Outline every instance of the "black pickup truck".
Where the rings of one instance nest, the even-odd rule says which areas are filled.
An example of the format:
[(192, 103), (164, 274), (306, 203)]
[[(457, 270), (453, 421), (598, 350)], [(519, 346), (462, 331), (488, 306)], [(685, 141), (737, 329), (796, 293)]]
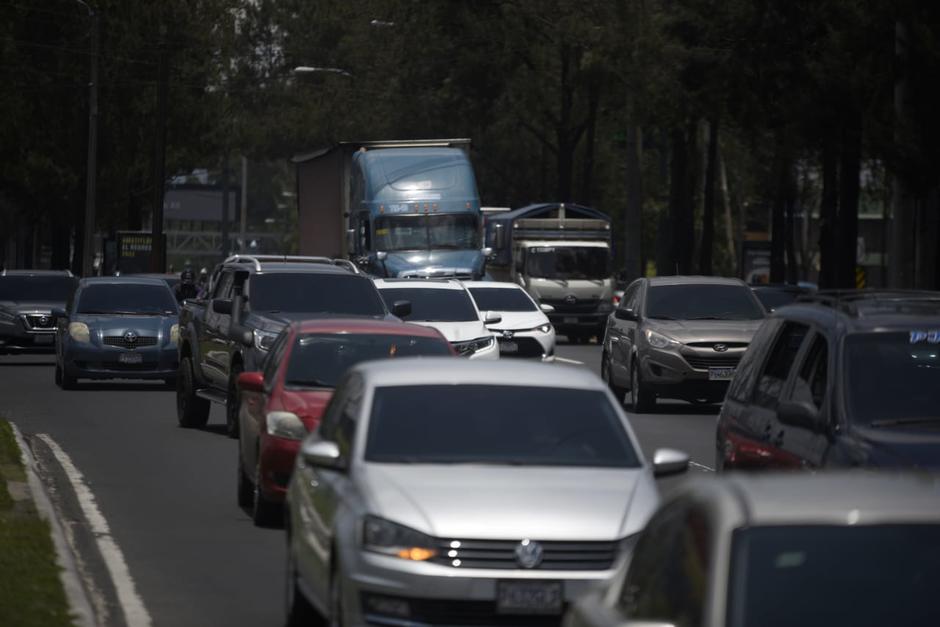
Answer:
[(239, 402), (237, 380), (240, 372), (260, 370), (264, 359), (280, 331), (292, 321), (320, 317), (368, 317), (380, 319), (394, 319), (395, 315), (408, 315), (409, 303), (396, 303), (390, 312), (369, 277), (361, 273), (348, 261), (316, 257), (248, 256), (235, 255), (221, 264), (213, 275), (209, 292), (204, 298), (185, 300), (180, 313), (179, 372), (177, 379), (177, 413), (181, 427), (203, 427), (208, 419), (211, 401), (226, 405), (227, 434), (237, 438)]

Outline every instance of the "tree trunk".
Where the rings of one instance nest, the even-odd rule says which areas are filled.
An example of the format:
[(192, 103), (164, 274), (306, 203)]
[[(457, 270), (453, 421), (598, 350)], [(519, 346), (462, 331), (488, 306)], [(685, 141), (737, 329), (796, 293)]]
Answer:
[(597, 113), (599, 105), (600, 93), (599, 86), (593, 81), (589, 87), (588, 98), (588, 116), (586, 124), (586, 143), (584, 157), (584, 166), (582, 176), (580, 201), (589, 206), (592, 202), (592, 198), (594, 158)]
[(820, 288), (827, 289), (835, 288), (837, 284), (836, 277), (836, 234), (838, 230), (838, 191), (837, 142), (831, 133), (827, 132), (823, 138), (822, 159), (822, 190), (820, 212), (819, 240), (820, 262), (819, 284)]
[(573, 158), (574, 145), (573, 145), (571, 129), (574, 93), (570, 81), (571, 50), (569, 45), (562, 43), (560, 51), (561, 63), (560, 105), (558, 123), (556, 128), (558, 178), (558, 202), (571, 202), (572, 198)]
[(642, 244), (643, 219), (642, 221), (643, 202), (641, 156), (642, 152), (642, 130), (632, 123), (628, 127), (626, 133), (626, 212), (624, 224), (624, 267), (625, 273), (624, 280), (629, 281), (644, 275), (642, 264), (643, 255)]
[(690, 274), (691, 270), (694, 241), (694, 217), (692, 208), (693, 194), (690, 167), (690, 147), (689, 136), (694, 137), (694, 122), (688, 131), (681, 129), (674, 129), (671, 133), (670, 196), (669, 203), (671, 234), (671, 267), (659, 272), (661, 274)]
[(699, 268), (700, 272), (705, 275), (711, 275), (713, 271), (713, 262), (714, 226), (715, 184), (717, 165), (719, 126), (718, 119), (709, 121), (708, 128), (707, 162), (705, 170), (703, 200), (702, 231)]
[[(889, 286), (896, 288), (912, 288), (915, 284), (915, 248), (912, 244), (915, 238), (914, 222), (915, 204), (914, 195), (903, 175), (896, 175), (894, 179), (892, 205), (891, 237), (889, 255)], [(894, 137), (895, 143), (900, 146), (905, 142), (911, 119), (908, 71), (909, 62), (908, 26), (903, 16), (899, 16), (895, 25)]]
[(731, 261), (730, 270), (732, 274), (737, 274), (737, 269), (738, 265), (736, 256), (735, 233), (732, 208), (725, 162), (720, 151), (720, 142), (719, 140), (716, 154), (722, 198), (723, 202), (725, 235), (728, 254)]
[(772, 202), (770, 276), (768, 280), (772, 283), (784, 283), (786, 278), (785, 263), (786, 221), (785, 216), (787, 195), (786, 190), (786, 184), (788, 165), (788, 158), (785, 154), (786, 148), (782, 130), (778, 130), (776, 135), (774, 153), (772, 164), (773, 195)]
[(842, 148), (840, 158), (839, 213), (837, 277), (837, 287), (853, 289), (856, 283), (858, 224), (858, 212), (860, 189), (861, 148), (862, 134), (860, 113), (854, 110), (847, 116), (842, 137)]

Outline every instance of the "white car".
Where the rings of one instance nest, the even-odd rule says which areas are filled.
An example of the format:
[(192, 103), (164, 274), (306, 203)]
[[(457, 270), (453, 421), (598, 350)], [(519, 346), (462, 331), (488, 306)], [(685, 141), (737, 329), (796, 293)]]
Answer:
[(488, 329), (496, 334), (501, 357), (517, 357), (538, 358), (544, 361), (554, 361), (556, 339), (554, 328), (543, 310), (524, 289), (514, 283), (479, 281), (465, 281), (464, 284), (470, 293), (479, 309), (499, 314), (502, 322), (487, 325)]
[(375, 284), (384, 300), (391, 306), (400, 301), (410, 302), (411, 313), (401, 317), (407, 322), (435, 328), (443, 334), (460, 356), (472, 359), (499, 359), (500, 351), (493, 333), (487, 329), (487, 325), (497, 324), (502, 320), (498, 314), (480, 311), (464, 286), (456, 280), (418, 279), (375, 279)]

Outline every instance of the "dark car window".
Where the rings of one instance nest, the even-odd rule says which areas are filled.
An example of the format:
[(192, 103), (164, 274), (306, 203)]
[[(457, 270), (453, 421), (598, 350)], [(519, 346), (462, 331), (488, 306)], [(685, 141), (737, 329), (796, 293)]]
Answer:
[(756, 527), (735, 532), (733, 544), (732, 586), (729, 595), (729, 627), (830, 627), (834, 625), (851, 625), (855, 627), (883, 627), (887, 625), (940, 626), (940, 605), (936, 601), (940, 571), (940, 525), (841, 525), (837, 526), (800, 526)]
[(148, 284), (111, 283), (86, 285), (82, 288), (78, 298), (77, 314), (131, 314), (154, 315), (174, 315), (178, 313), (178, 305), (169, 287), (164, 284), (154, 285)]
[(650, 318), (659, 319), (692, 320), (756, 320), (764, 317), (764, 312), (756, 301), (750, 289), (742, 285), (704, 284), (683, 284), (679, 285), (650, 285), (647, 291), (645, 315)]
[(219, 278), (215, 286), (213, 298), (218, 299), (226, 299), (231, 298), (231, 292), (234, 276), (234, 272), (230, 271), (224, 271)]
[(933, 420), (933, 428), (940, 426), (940, 344), (918, 340), (918, 336), (908, 332), (852, 334), (846, 338), (844, 352), (846, 394), (850, 420), (859, 424), (896, 420), (918, 422), (926, 426)]
[(390, 309), (394, 302), (403, 300), (411, 302), (411, 314), (403, 318), (409, 321), (431, 321), (454, 322), (479, 320), (479, 316), (469, 295), (464, 290), (427, 288), (395, 288), (378, 290)]
[(816, 334), (796, 377), (792, 394), (792, 399), (799, 402), (809, 402), (818, 409), (822, 409), (828, 385), (828, 346), (825, 336)]
[(366, 454), (367, 461), (391, 463), (463, 463), (632, 468), (640, 463), (628, 435), (606, 394), (595, 390), (493, 385), (413, 385), (376, 388), (374, 395)]
[(250, 292), (249, 303), (252, 310), (265, 312), (322, 313), (343, 315), (384, 316), (387, 311), (372, 282), (367, 278), (350, 274), (324, 274), (308, 272), (257, 274), (250, 279)]
[(45, 302), (65, 302), (74, 290), (78, 281), (74, 278), (66, 276), (5, 276), (0, 278), (0, 301)]
[(538, 309), (526, 293), (519, 289), (497, 288), (468, 288), (480, 311), (522, 312), (538, 311)]
[(364, 361), (399, 357), (422, 356), (451, 356), (450, 347), (446, 340), (429, 337), (402, 335), (337, 333), (333, 334), (303, 334), (296, 337), (289, 359), (285, 384), (294, 387), (334, 387), (339, 379), (350, 367)]
[(798, 290), (767, 288), (758, 288), (753, 291), (758, 299), (767, 311), (773, 311), (788, 304), (792, 304), (802, 293)]
[(771, 318), (765, 321), (758, 330), (738, 366), (734, 377), (729, 387), (727, 394), (728, 398), (746, 402), (750, 397), (763, 361), (768, 351), (768, 347), (780, 325), (780, 320)]
[(777, 406), (781, 394), (799, 350), (809, 330), (806, 325), (792, 322), (786, 322), (774, 343), (771, 353), (758, 380), (754, 395), (754, 402), (764, 407), (773, 408)]
[(526, 263), (528, 275), (536, 278), (559, 279), (602, 279), (611, 275), (609, 249), (600, 247), (548, 246), (529, 247)]
[(711, 532), (707, 516), (700, 508), (682, 503), (663, 509), (649, 524), (638, 542), (618, 603), (624, 615), (634, 620), (662, 621), (685, 627), (696, 627), (702, 624), (712, 559), (710, 540)]

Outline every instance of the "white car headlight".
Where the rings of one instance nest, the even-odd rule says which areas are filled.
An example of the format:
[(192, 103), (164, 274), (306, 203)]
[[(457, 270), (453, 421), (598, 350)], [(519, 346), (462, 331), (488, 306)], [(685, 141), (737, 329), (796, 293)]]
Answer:
[(68, 327), (69, 335), (75, 341), (81, 343), (90, 343), (90, 330), (87, 324), (80, 322), (71, 322)]
[(278, 335), (277, 333), (267, 332), (269, 331), (254, 330), (253, 332), (254, 344), (257, 349), (266, 352), (272, 347)]
[(643, 332), (647, 341), (652, 348), (662, 349), (679, 346), (679, 342), (669, 337), (648, 329)]
[(467, 341), (455, 342), (453, 343), (453, 347), (460, 356), (469, 356), (479, 351), (492, 345), (495, 341), (493, 336), (488, 336)]
[(174, 344), (178, 344), (179, 342), (180, 333), (179, 324), (173, 324), (170, 329), (170, 335), (169, 333), (170, 343)]
[(407, 527), (373, 516), (366, 516), (363, 523), (362, 545), (363, 549), (412, 561), (426, 561), (436, 556), (438, 552), (433, 538), (425, 534)]
[(547, 323), (535, 328), (539, 331), (546, 334), (552, 331), (552, 325), (549, 323)]
[(307, 434), (306, 428), (297, 415), (291, 412), (277, 411), (273, 411), (266, 414), (266, 431), (270, 435), (293, 440), (302, 440)]

